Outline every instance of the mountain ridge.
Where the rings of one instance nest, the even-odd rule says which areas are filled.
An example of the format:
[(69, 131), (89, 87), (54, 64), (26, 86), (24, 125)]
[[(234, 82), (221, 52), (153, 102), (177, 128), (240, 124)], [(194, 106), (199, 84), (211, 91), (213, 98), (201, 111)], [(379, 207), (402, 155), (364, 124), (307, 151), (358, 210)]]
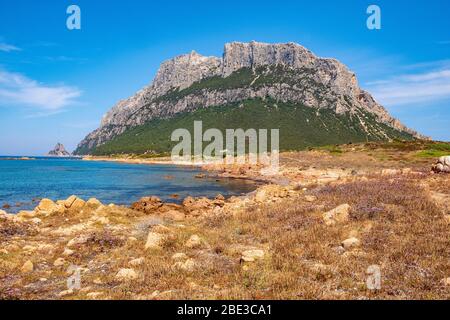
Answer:
[[(248, 43), (234, 42), (225, 44), (223, 58), (202, 56), (194, 51), (165, 61), (161, 65), (152, 83), (145, 87), (130, 98), (120, 101), (103, 116), (100, 127), (88, 135), (78, 146), (76, 154), (89, 153), (97, 147), (115, 138), (132, 128), (140, 126), (154, 119), (167, 119), (184, 112), (191, 112), (201, 108), (223, 105), (254, 98), (271, 98), (285, 103), (289, 102), (317, 109), (331, 109), (338, 115), (346, 113), (358, 118), (357, 110), (362, 109), (374, 114), (379, 122), (387, 125), (398, 131), (407, 133), (414, 138), (424, 138), (420, 134), (408, 128), (390, 115), (384, 107), (377, 103), (369, 93), (359, 87), (356, 75), (336, 59), (316, 57), (311, 51), (296, 43), (272, 44), (253, 42)], [(365, 127), (364, 119), (359, 118), (360, 126)], [(386, 135), (387, 140), (392, 138)]]

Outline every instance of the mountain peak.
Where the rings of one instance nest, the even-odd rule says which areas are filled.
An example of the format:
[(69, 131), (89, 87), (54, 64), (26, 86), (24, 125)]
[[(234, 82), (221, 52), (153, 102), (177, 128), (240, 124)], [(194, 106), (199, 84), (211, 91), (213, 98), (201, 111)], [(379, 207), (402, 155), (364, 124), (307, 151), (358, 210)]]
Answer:
[[(83, 150), (90, 150), (111, 140), (131, 128), (142, 125), (154, 119), (167, 119), (184, 112), (192, 112), (198, 109), (231, 104), (249, 99), (269, 99), (296, 104), (319, 110), (331, 110), (337, 115), (346, 115), (356, 121), (361, 132), (378, 139), (389, 139), (397, 136), (390, 133), (391, 128), (396, 132), (403, 132), (414, 138), (422, 138), (422, 136), (409, 129), (391, 116), (384, 107), (377, 103), (371, 95), (359, 87), (356, 75), (342, 63), (335, 59), (318, 57), (306, 48), (296, 43), (265, 43), (252, 41), (225, 43), (222, 57), (204, 56), (194, 51), (173, 58), (162, 63), (152, 83), (131, 97), (118, 103), (102, 119), (101, 127), (90, 134), (79, 144), (76, 152)], [(372, 116), (379, 125), (374, 127), (367, 124), (366, 112)], [(348, 131), (355, 130), (349, 127)]]

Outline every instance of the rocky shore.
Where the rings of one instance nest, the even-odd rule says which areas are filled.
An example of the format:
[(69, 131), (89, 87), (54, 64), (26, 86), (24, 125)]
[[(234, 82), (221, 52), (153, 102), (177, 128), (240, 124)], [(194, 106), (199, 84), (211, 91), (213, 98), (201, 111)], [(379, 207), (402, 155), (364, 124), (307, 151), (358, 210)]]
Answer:
[[(430, 161), (411, 161), (410, 153), (395, 152), (395, 158), (380, 161), (377, 155), (387, 156), (385, 151), (359, 150), (352, 146), (352, 151), (337, 155), (322, 151), (283, 154), (280, 172), (275, 176), (271, 176), (254, 192), (242, 197), (225, 198), (219, 194), (213, 199), (188, 197), (179, 204), (166, 203), (154, 196), (145, 197), (128, 207), (102, 203), (96, 199), (85, 200), (72, 196), (65, 200), (42, 199), (34, 210), (12, 215), (0, 210), (0, 299), (372, 299), (444, 299), (450, 297), (449, 251), (450, 195), (450, 179), (448, 174), (432, 174)], [(259, 168), (246, 166), (224, 167), (215, 165), (207, 168), (221, 175), (256, 179), (261, 176)], [(366, 271), (375, 264), (382, 272), (382, 287), (375, 291), (368, 288)]]

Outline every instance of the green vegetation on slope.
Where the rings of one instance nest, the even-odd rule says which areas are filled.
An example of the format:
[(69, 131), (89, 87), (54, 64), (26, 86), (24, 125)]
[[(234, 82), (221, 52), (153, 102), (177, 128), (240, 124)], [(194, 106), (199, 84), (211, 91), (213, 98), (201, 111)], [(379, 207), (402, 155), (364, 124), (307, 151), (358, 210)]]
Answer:
[(193, 112), (180, 114), (170, 119), (161, 119), (153, 120), (144, 125), (130, 129), (107, 143), (98, 147), (90, 153), (94, 155), (129, 154), (157, 154), (161, 155), (169, 153), (178, 142), (171, 142), (171, 135), (174, 130), (181, 128), (188, 129), (193, 136), (194, 121), (203, 121), (203, 132), (210, 128), (216, 128), (225, 133), (225, 129), (280, 129), (280, 147), (281, 151), (305, 149), (311, 147), (354, 142), (379, 141), (386, 138), (377, 131), (382, 131), (393, 139), (411, 140), (412, 138), (409, 134), (397, 131), (386, 125), (378, 123), (372, 115), (361, 110), (359, 116), (364, 119), (365, 124), (371, 134), (365, 132), (358, 118), (349, 114), (337, 115), (331, 110), (319, 110), (296, 104), (276, 102), (271, 99), (252, 99), (228, 105), (200, 109)]
[(251, 87), (255, 89), (265, 85), (284, 84), (301, 86), (306, 87), (311, 86), (321, 90), (325, 89), (323, 85), (312, 80), (311, 76), (314, 72), (314, 69), (305, 68), (294, 70), (287, 67), (279, 66), (266, 66), (264, 67), (259, 67), (254, 70), (250, 68), (242, 68), (225, 78), (218, 76), (210, 77), (194, 83), (189, 87), (181, 90), (177, 89), (173, 89), (164, 95), (154, 100), (153, 102), (169, 101), (173, 102), (192, 94), (197, 94), (204, 90), (209, 90), (222, 91), (230, 89), (246, 88)]

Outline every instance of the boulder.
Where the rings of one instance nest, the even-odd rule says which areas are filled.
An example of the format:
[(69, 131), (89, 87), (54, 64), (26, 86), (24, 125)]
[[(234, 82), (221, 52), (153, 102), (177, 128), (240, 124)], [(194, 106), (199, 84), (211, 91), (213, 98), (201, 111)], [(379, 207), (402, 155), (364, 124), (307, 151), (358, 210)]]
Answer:
[(64, 201), (64, 204), (67, 209), (71, 208), (72, 205), (77, 199), (78, 198), (74, 195), (71, 196)]
[(33, 263), (29, 260), (24, 263), (24, 264), (21, 268), (21, 272), (24, 273), (29, 273), (33, 272), (34, 268), (34, 267)]
[(122, 282), (132, 281), (137, 279), (138, 277), (138, 275), (134, 269), (131, 269), (123, 268), (119, 270), (115, 277), (118, 280)]
[(78, 212), (82, 210), (86, 203), (85, 201), (77, 197), (70, 207), (70, 210), (76, 212)]
[(242, 253), (241, 261), (246, 262), (253, 262), (260, 259), (264, 258), (265, 253), (264, 252), (263, 250), (258, 249), (254, 249), (252, 250), (247, 250), (243, 252)]
[(289, 196), (289, 192), (287, 188), (282, 186), (273, 184), (274, 185), (267, 185), (262, 187), (258, 189), (255, 195), (255, 201), (261, 203), (278, 199), (285, 198)]
[(184, 221), (185, 219), (185, 214), (182, 212), (175, 210), (171, 210), (169, 211), (164, 213), (164, 217), (177, 222)]
[(53, 264), (54, 267), (60, 267), (65, 265), (66, 264), (66, 260), (63, 258), (59, 258), (55, 260)]
[(309, 202), (313, 202), (317, 201), (317, 197), (310, 195), (306, 195), (305, 197), (305, 201)]
[(185, 211), (191, 215), (196, 216), (200, 215), (204, 213), (208, 210), (213, 208), (215, 206), (214, 205), (213, 201), (205, 197), (200, 198), (196, 198), (189, 197), (185, 198), (182, 204)]
[(163, 206), (163, 203), (160, 198), (153, 196), (149, 197), (146, 197), (142, 198), (138, 201), (132, 204), (131, 208), (134, 210), (142, 212), (148, 214), (152, 214), (154, 213)]
[(63, 251), (63, 256), (70, 256), (74, 254), (75, 252), (75, 251), (68, 248), (65, 248), (64, 253)]
[(145, 245), (145, 249), (160, 249), (164, 239), (164, 236), (158, 233), (153, 232), (149, 232), (148, 236), (147, 237), (147, 241)]
[(32, 219), (32, 218), (36, 217), (37, 212), (35, 211), (20, 211), (17, 215), (17, 217), (28, 219)]
[(350, 250), (354, 248), (359, 247), (361, 243), (360, 240), (354, 237), (347, 239), (342, 242), (342, 247), (346, 250)]
[(197, 235), (192, 235), (187, 241), (185, 244), (186, 247), (192, 249), (198, 248), (202, 246), (203, 242), (201, 238)]
[(36, 208), (35, 211), (40, 214), (49, 215), (56, 214), (60, 214), (64, 213), (65, 209), (65, 207), (61, 205), (56, 204), (56, 203), (49, 199), (42, 199), (39, 204)]
[(441, 280), (441, 284), (447, 287), (450, 287), (450, 277), (446, 277), (448, 278), (445, 278)]
[(189, 259), (184, 262), (179, 261), (175, 263), (172, 267), (175, 269), (181, 270), (187, 272), (192, 272), (195, 270), (196, 266), (196, 264), (194, 260), (193, 259)]
[(432, 170), (436, 173), (450, 173), (450, 156), (446, 156), (439, 158), (437, 162), (432, 168)]
[(338, 223), (344, 223), (348, 221), (349, 219), (349, 214), (351, 207), (347, 204), (343, 204), (323, 214), (323, 219), (326, 225), (332, 226)]
[(86, 207), (87, 205), (89, 208), (96, 209), (101, 206), (102, 206), (102, 204), (98, 199), (94, 198), (90, 198), (86, 203)]

